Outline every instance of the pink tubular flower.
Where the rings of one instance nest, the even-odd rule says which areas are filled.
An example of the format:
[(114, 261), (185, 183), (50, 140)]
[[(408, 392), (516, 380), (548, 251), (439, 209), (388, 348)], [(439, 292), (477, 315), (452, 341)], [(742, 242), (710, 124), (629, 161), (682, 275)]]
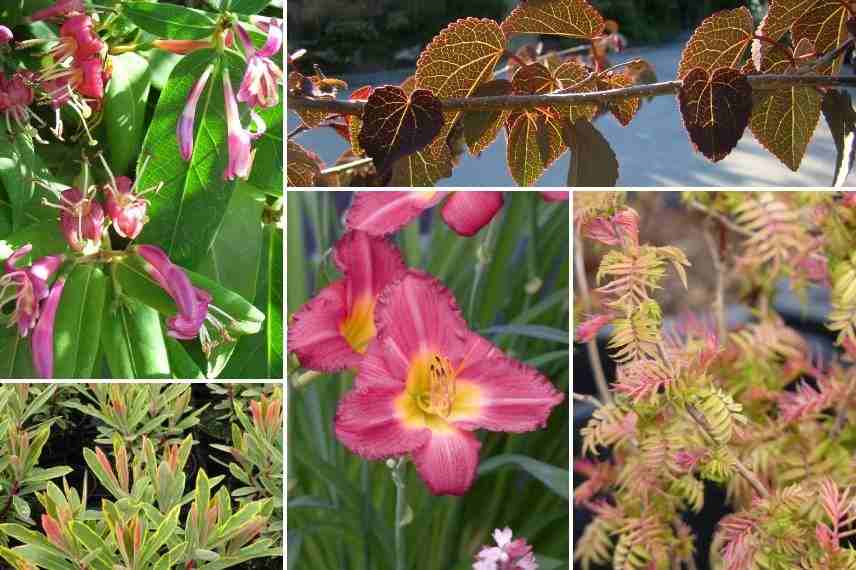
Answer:
[(5, 261), (3, 274), (0, 278), (0, 308), (14, 299), (15, 307), (9, 316), (10, 325), (17, 324), (20, 337), (27, 337), (30, 330), (35, 327), (41, 312), (40, 303), (49, 296), (49, 288), (47, 282), (51, 275), (59, 268), (64, 258), (60, 256), (49, 256), (41, 258), (28, 267), (21, 269), (16, 266), (18, 260), (30, 253), (32, 246), (28, 244), (18, 249)]
[(105, 200), (104, 207), (113, 224), (114, 228), (119, 235), (126, 238), (134, 239), (139, 235), (148, 219), (146, 215), (148, 202), (133, 191), (133, 183), (128, 177), (120, 176), (115, 179), (115, 188), (111, 185), (107, 185), (102, 188), (105, 194)]
[(153, 41), (153, 46), (159, 49), (180, 55), (185, 55), (191, 53), (200, 49), (204, 49), (213, 47), (211, 40), (185, 40), (163, 39), (158, 39)]
[(282, 47), (282, 21), (275, 21), (267, 26), (268, 37), (264, 46), (259, 50), (255, 49), (248, 34), (240, 24), (236, 24), (234, 29), (242, 43), (247, 58), (247, 67), (237, 97), (239, 101), (246, 103), (251, 107), (260, 107), (267, 108), (275, 106), (279, 100), (278, 86), (282, 83), (283, 75), (282, 71), (270, 58), (280, 52)]
[(357, 229), (376, 235), (384, 235), (392, 233), (418, 218), (421, 213), (449, 196), (441, 211), (444, 221), (455, 231), (461, 235), (472, 236), (491, 221), (503, 204), (502, 192), (494, 191), (460, 192), (421, 191), (377, 192), (367, 191), (356, 194), (347, 215), (346, 224), (349, 229)]
[(4, 45), (10, 43), (14, 38), (13, 34), (9, 28), (0, 24), (0, 45)]
[(288, 347), (297, 355), (302, 367), (324, 372), (337, 371), (358, 366), (375, 334), (374, 308), (378, 297), (385, 287), (400, 278), (406, 270), (405, 263), (395, 246), (383, 238), (352, 230), (336, 243), (333, 254), (334, 263), (345, 276), (325, 288), (296, 313), (288, 330)]
[(378, 300), (375, 310), (376, 340), (370, 344), (360, 365), (354, 388), (340, 402), (335, 419), (335, 435), (349, 450), (368, 459), (378, 459), (410, 454), (418, 472), (432, 493), (438, 495), (462, 495), (470, 488), (476, 473), (480, 443), (471, 431), (478, 428), (517, 433), (530, 431), (545, 425), (550, 411), (565, 398), (537, 371), (503, 355), (495, 346), (468, 329), (451, 292), (430, 275), (411, 269), (399, 280), (386, 288)]
[(74, 14), (84, 14), (85, 8), (83, 0), (58, 0), (54, 5), (36, 12), (31, 15), (30, 20), (34, 22), (37, 21), (62, 18)]
[(256, 132), (252, 132), (242, 127), (238, 106), (231, 83), (228, 70), (224, 68), (223, 75), (224, 97), (228, 131), (228, 164), (224, 174), (224, 179), (231, 180), (238, 178), (247, 179), (251, 170), (254, 154), (251, 147), (253, 141), (264, 133), (265, 126), (260, 117), (251, 112), (253, 120), (257, 127)]
[(532, 552), (532, 548), (522, 537), (512, 541), (513, 535), (512, 530), (507, 527), (503, 530), (497, 529), (492, 533), (497, 546), (484, 546), (479, 552), (473, 565), (473, 570), (537, 570), (538, 565)]
[(178, 122), (177, 133), (181, 156), (186, 161), (191, 159), (194, 139), (194, 125), (197, 106), (201, 96), (213, 70), (213, 65), (209, 65), (194, 84), (188, 97), (187, 102)]
[(178, 339), (187, 340), (195, 338), (204, 330), (203, 326), (208, 316), (208, 308), (212, 298), (207, 292), (193, 286), (184, 270), (171, 262), (165, 252), (156, 246), (142, 245), (136, 248), (138, 253), (147, 263), (146, 269), (151, 277), (172, 297), (176, 304), (178, 313), (167, 320), (168, 335)]
[(60, 29), (59, 43), (50, 51), (55, 62), (61, 62), (71, 57), (80, 62), (92, 58), (102, 58), (106, 51), (106, 45), (93, 30), (93, 22), (89, 16), (83, 14), (73, 16), (66, 20)]
[(30, 114), (29, 108), (34, 98), (33, 90), (28, 83), (29, 78), (26, 73), (18, 72), (8, 79), (0, 71), (0, 112), (4, 115), (7, 125), (13, 123), (22, 128), (29, 124)]
[(81, 252), (88, 255), (94, 253), (100, 249), (103, 231), (104, 213), (101, 205), (96, 200), (84, 195), (78, 188), (69, 188), (61, 193), (60, 216), (60, 224), (62, 232), (68, 244), (74, 251)]
[(34, 368), (41, 378), (48, 379), (53, 378), (54, 350), (54, 326), (56, 314), (65, 284), (65, 277), (59, 277), (51, 289), (42, 309), (42, 313), (31, 338), (31, 351)]

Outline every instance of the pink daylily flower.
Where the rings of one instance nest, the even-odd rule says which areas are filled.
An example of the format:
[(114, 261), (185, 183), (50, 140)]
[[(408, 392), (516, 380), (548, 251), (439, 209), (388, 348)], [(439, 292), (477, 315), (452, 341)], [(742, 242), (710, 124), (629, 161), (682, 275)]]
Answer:
[[(346, 218), (346, 224), (349, 229), (357, 229), (377, 235), (386, 235), (394, 232), (418, 218), (421, 213), (446, 199), (441, 211), (441, 216), (448, 226), (460, 235), (469, 237), (474, 235), (489, 224), (504, 204), (503, 193), (499, 191), (450, 192), (446, 191), (418, 191), (378, 192), (368, 191), (356, 193)], [(569, 200), (569, 192), (541, 192), (542, 197), (547, 201), (555, 202)]]
[(186, 161), (190, 160), (192, 155), (194, 139), (194, 126), (197, 107), (201, 96), (213, 70), (213, 65), (209, 65), (205, 69), (202, 74), (194, 84), (190, 92), (184, 109), (179, 119), (177, 127), (177, 136), (179, 143), (180, 151), (182, 158)]
[(102, 206), (94, 199), (85, 195), (78, 188), (69, 188), (61, 193), (60, 216), (60, 224), (62, 232), (68, 244), (74, 251), (81, 252), (87, 255), (94, 253), (100, 249), (103, 231), (104, 214)]
[(288, 349), (295, 353), (304, 368), (325, 372), (333, 372), (358, 366), (375, 334), (374, 310), (378, 297), (385, 287), (403, 276), (406, 267), (398, 249), (384, 238), (352, 230), (335, 244), (332, 260), (344, 276), (324, 288), (295, 314), (288, 330)]
[(346, 224), (349, 229), (355, 229), (378, 235), (386, 235), (394, 232), (418, 218), (421, 213), (448, 197), (441, 211), (444, 221), (455, 231), (461, 235), (472, 236), (491, 221), (503, 204), (503, 192), (495, 191), (461, 192), (421, 191), (379, 192), (369, 191), (356, 193), (346, 218)]
[(469, 330), (450, 291), (428, 274), (410, 269), (400, 280), (385, 289), (375, 308), (376, 340), (370, 344), (360, 365), (354, 388), (340, 402), (335, 420), (336, 437), (350, 450), (368, 459), (378, 459), (409, 454), (430, 491), (437, 495), (463, 495), (475, 479), (480, 441), (471, 433), (478, 428), (516, 433), (531, 431), (545, 425), (552, 409), (565, 397), (538, 371), (506, 356), (491, 343)]
[(264, 132), (266, 127), (261, 117), (251, 111), (252, 120), (256, 125), (256, 131), (252, 132), (242, 126), (238, 106), (231, 83), (228, 70), (223, 69), (223, 84), (228, 133), (228, 164), (224, 174), (224, 179), (231, 180), (238, 178), (245, 179), (249, 177), (252, 166), (254, 155), (251, 145), (253, 141), (260, 137)]
[(49, 256), (41, 258), (26, 268), (17, 268), (17, 262), (32, 251), (32, 244), (27, 244), (14, 251), (4, 264), (4, 272), (0, 279), (0, 307), (11, 301), (15, 300), (15, 307), (9, 316), (10, 325), (17, 324), (20, 337), (27, 337), (31, 329), (35, 327), (41, 313), (41, 302), (48, 297), (49, 289), (47, 282), (51, 276), (60, 266), (64, 260), (63, 256)]
[(48, 379), (53, 378), (54, 353), (54, 326), (56, 314), (65, 284), (65, 278), (60, 276), (54, 284), (42, 308), (42, 313), (36, 325), (31, 338), (31, 351), (34, 368), (41, 378)]
[(282, 82), (283, 76), (282, 71), (270, 58), (280, 52), (282, 47), (282, 21), (275, 21), (267, 25), (267, 37), (265, 45), (259, 50), (255, 49), (249, 36), (244, 28), (239, 24), (235, 24), (235, 30), (242, 43), (247, 58), (247, 67), (236, 98), (252, 107), (260, 107), (267, 108), (275, 106), (279, 100), (279, 86)]
[(173, 264), (164, 251), (156, 246), (148, 245), (141, 245), (136, 248), (137, 252), (147, 263), (146, 269), (149, 274), (174, 300), (178, 310), (177, 314), (167, 320), (168, 335), (177, 339), (188, 340), (198, 337), (204, 329), (211, 297), (207, 292), (193, 286), (185, 271), (180, 267)]
[(135, 239), (140, 233), (148, 218), (146, 214), (149, 202), (133, 191), (133, 183), (128, 177), (120, 176), (115, 179), (115, 188), (111, 185), (105, 185), (103, 189), (105, 196), (104, 207), (116, 231), (120, 236), (130, 239)]
[(484, 546), (479, 552), (473, 565), (473, 570), (538, 570), (538, 565), (532, 552), (532, 548), (524, 539), (520, 538), (513, 540), (513, 534), (511, 529), (507, 527), (503, 530), (495, 529), (493, 536), (497, 546)]
[(83, 0), (59, 0), (50, 7), (37, 11), (31, 15), (30, 20), (34, 22), (43, 20), (63, 18), (75, 14), (82, 14), (86, 11)]

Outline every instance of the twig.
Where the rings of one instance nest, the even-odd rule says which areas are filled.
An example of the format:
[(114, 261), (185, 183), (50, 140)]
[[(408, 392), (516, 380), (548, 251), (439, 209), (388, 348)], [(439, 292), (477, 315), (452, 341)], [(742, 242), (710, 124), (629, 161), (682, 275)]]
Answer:
[[(587, 282), (583, 252), (581, 232), (577, 229), (575, 233), (574, 249), (575, 265), (575, 283), (578, 288), (584, 311), (588, 314), (592, 308), (591, 298)], [(586, 345), (588, 356), (593, 373), (600, 400), (606, 403), (611, 403), (612, 399), (600, 358), (596, 339), (591, 339)]]
[(692, 209), (699, 211), (715, 219), (727, 227), (728, 229), (745, 237), (753, 237), (753, 233), (741, 227), (725, 216), (695, 201), (689, 201), (688, 206)]
[(594, 396), (586, 394), (580, 394), (572, 391), (572, 396), (573, 400), (588, 403), (592, 405), (597, 408), (602, 407), (603, 403), (599, 399)]
[[(682, 86), (682, 80), (669, 81), (594, 92), (532, 95), (512, 95), (440, 99), (443, 111), (483, 111), (532, 109), (539, 107), (580, 104), (595, 102), (607, 102), (634, 98), (651, 97), (676, 94)], [(831, 77), (824, 75), (792, 75), (763, 74), (746, 76), (754, 91), (758, 91), (793, 86), (856, 87), (856, 76)], [(336, 114), (347, 115), (361, 115), (366, 102), (361, 101), (351, 101), (328, 99), (317, 99), (298, 96), (293, 96), (288, 99), (288, 105), (291, 110), (321, 110)]]
[[(587, 53), (591, 49), (589, 45), (580, 45), (556, 52), (551, 52), (540, 55), (536, 57), (535, 62), (540, 62), (545, 60), (552, 56), (559, 56), (559, 57), (575, 53)], [(506, 74), (512, 70), (512, 65), (506, 65), (506, 66), (498, 70), (494, 73), (494, 77)]]
[[(769, 496), (769, 492), (754, 472), (748, 468), (736, 457), (734, 457), (734, 465), (739, 474), (749, 483), (760, 497), (765, 498)], [(716, 442), (712, 434), (712, 430), (705, 416), (693, 405), (689, 403), (686, 407), (687, 412), (696, 423), (701, 430), (711, 441)]]
[(291, 139), (297, 135), (303, 132), (310, 130), (310, 128), (305, 124), (301, 124), (287, 134), (287, 140)]
[(367, 165), (372, 163), (373, 159), (369, 157), (358, 159), (353, 161), (321, 170), (321, 175), (326, 175), (333, 174), (357, 168), (361, 166)]
[(725, 276), (726, 278), (725, 266), (722, 259), (719, 254), (719, 249), (713, 235), (711, 235), (709, 224), (705, 224), (703, 235), (707, 244), (716, 273), (716, 281), (715, 298), (713, 306), (717, 322), (718, 345), (721, 349), (727, 336), (727, 326), (725, 310)]
[(796, 73), (807, 73), (815, 70), (831, 62), (844, 53), (854, 45), (854, 38), (850, 38), (835, 49), (814, 62), (807, 66), (804, 71), (800, 69)]

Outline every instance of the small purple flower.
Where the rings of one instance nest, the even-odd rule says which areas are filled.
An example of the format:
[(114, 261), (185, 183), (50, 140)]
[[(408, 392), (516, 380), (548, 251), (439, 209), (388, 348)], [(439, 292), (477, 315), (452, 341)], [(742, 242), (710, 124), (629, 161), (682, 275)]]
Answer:
[(41, 258), (28, 267), (19, 269), (16, 264), (19, 259), (30, 253), (32, 246), (28, 244), (16, 250), (5, 262), (3, 274), (0, 278), (0, 307), (13, 300), (15, 301), (15, 307), (9, 317), (10, 324), (17, 324), (19, 335), (26, 338), (30, 330), (35, 327), (41, 312), (40, 304), (49, 294), (47, 281), (63, 262), (63, 256), (49, 256)]
[(102, 207), (97, 201), (86, 196), (77, 188), (69, 188), (61, 193), (60, 222), (62, 232), (68, 244), (74, 251), (81, 252), (88, 255), (96, 252), (100, 249), (103, 230), (104, 214)]
[(56, 314), (65, 284), (65, 277), (59, 277), (53, 286), (42, 308), (42, 313), (31, 338), (31, 350), (34, 368), (41, 378), (48, 379), (53, 378), (54, 350), (54, 326)]
[(147, 263), (146, 268), (149, 274), (174, 300), (178, 310), (177, 314), (167, 320), (168, 335), (178, 339), (187, 340), (195, 338), (199, 335), (208, 315), (208, 307), (211, 301), (211, 297), (207, 292), (193, 286), (184, 270), (172, 263), (164, 251), (156, 246), (142, 245), (136, 248), (138, 253)]
[(193, 86), (188, 97), (187, 102), (178, 122), (177, 131), (177, 136), (179, 143), (181, 156), (186, 161), (191, 159), (194, 140), (194, 125), (197, 106), (206, 85), (213, 70), (213, 65), (209, 65)]
[(115, 188), (111, 185), (107, 185), (102, 188), (105, 194), (104, 208), (116, 231), (120, 236), (130, 239), (135, 239), (140, 234), (147, 219), (147, 212), (148, 202), (133, 191), (132, 181), (128, 177), (120, 176), (115, 179)]
[(506, 527), (504, 530), (496, 529), (493, 534), (497, 547), (484, 546), (477, 555), (473, 566), (473, 570), (537, 570), (538, 567), (531, 548), (522, 537), (512, 541), (513, 535), (511, 529)]
[(246, 103), (251, 107), (259, 107), (268, 108), (277, 105), (279, 100), (278, 86), (282, 83), (283, 75), (282, 71), (270, 58), (281, 51), (282, 45), (282, 22), (278, 20), (273, 20), (267, 27), (268, 36), (265, 44), (260, 50), (256, 51), (248, 34), (240, 24), (235, 24), (235, 30), (242, 43), (248, 59), (248, 63), (237, 97), (239, 101)]
[(3, 25), (0, 25), (0, 45), (9, 44), (13, 39), (13, 34), (11, 30), (7, 27)]
[(231, 83), (228, 70), (224, 69), (223, 76), (224, 96), (228, 130), (228, 164), (224, 174), (225, 180), (233, 180), (237, 178), (248, 178), (251, 170), (254, 154), (252, 150), (252, 142), (264, 133), (266, 126), (260, 117), (251, 111), (252, 118), (256, 126), (256, 133), (242, 127), (238, 106)]

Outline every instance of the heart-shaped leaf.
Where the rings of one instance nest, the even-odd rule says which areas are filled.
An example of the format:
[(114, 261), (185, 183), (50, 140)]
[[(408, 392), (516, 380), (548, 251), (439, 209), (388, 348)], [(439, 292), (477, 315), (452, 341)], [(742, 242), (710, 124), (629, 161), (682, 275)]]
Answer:
[(710, 71), (723, 67), (738, 68), (747, 47), (752, 42), (754, 30), (754, 22), (751, 12), (745, 7), (717, 12), (707, 18), (696, 28), (683, 51), (677, 74), (678, 78), (683, 79), (695, 68), (701, 68)]
[(425, 89), (417, 89), (408, 96), (399, 86), (386, 86), (374, 90), (368, 99), (362, 116), (363, 124), (359, 137), (359, 143), (373, 160), (378, 173), (384, 174), (399, 159), (420, 150), (429, 144), (441, 132), (443, 125), (443, 115), (440, 102), (431, 92)]
[(448, 147), (444, 143), (435, 154), (428, 149), (416, 152), (398, 160), (393, 166), (391, 179), (387, 185), (399, 187), (427, 187), (432, 186), (440, 179), (451, 177), (452, 173), (452, 157)]
[(605, 137), (587, 120), (579, 120), (572, 123), (566, 122), (563, 126), (563, 138), (571, 153), (567, 182), (568, 187), (615, 187), (619, 176), (619, 164), (615, 154)]
[[(483, 152), (495, 139), (509, 113), (508, 111), (476, 111), (466, 113), (462, 120), (466, 142), (471, 153), (477, 156)], [(474, 97), (495, 96), (509, 95), (512, 90), (512, 84), (508, 80), (496, 79), (485, 83), (479, 86), (473, 94)]]
[[(847, 2), (836, 0), (771, 0), (767, 15), (762, 22), (757, 33), (775, 41), (780, 40), (787, 32), (791, 33), (792, 44), (795, 45), (804, 39), (810, 40), (819, 54), (829, 53), (844, 43), (849, 38), (848, 23), (852, 14)], [(836, 73), (840, 68), (843, 59), (839, 56), (835, 61), (818, 69), (819, 73)], [(756, 40), (753, 50), (762, 54), (775, 50), (775, 44)]]
[(310, 187), (315, 185), (316, 179), (321, 176), (321, 162), (317, 155), (294, 142), (290, 140), (287, 143), (287, 185), (290, 187)]
[(731, 152), (741, 138), (749, 121), (752, 109), (752, 89), (747, 79), (740, 71), (730, 68), (718, 68), (711, 75), (705, 68), (695, 68), (685, 76), (678, 94), (678, 99), (685, 126), (693, 143), (700, 152), (714, 163), (721, 160)]
[(502, 24), (502, 30), (507, 34), (543, 34), (556, 35), (591, 40), (601, 35), (604, 28), (604, 20), (600, 12), (586, 0), (524, 0), (513, 10)]
[(566, 149), (556, 122), (548, 119), (545, 115), (538, 112), (513, 113), (508, 121), (507, 162), (512, 177), (519, 186), (524, 187), (532, 186), (543, 174), (546, 168), (552, 164)]

